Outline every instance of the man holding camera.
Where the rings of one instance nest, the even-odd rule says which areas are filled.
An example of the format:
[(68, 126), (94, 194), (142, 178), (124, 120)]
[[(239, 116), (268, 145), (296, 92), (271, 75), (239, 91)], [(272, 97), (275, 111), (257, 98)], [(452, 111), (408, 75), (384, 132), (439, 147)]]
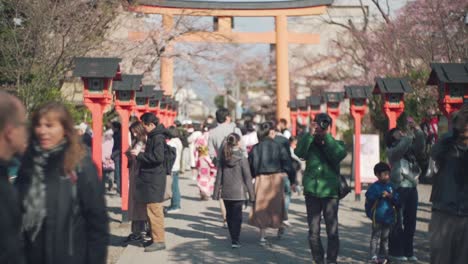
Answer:
[(329, 115), (323, 113), (319, 113), (311, 124), (309, 133), (304, 135), (299, 141), (295, 150), (295, 154), (300, 158), (306, 160), (306, 169), (303, 178), (303, 182), (307, 213), (307, 217), (309, 229), (309, 244), (314, 261), (318, 264), (325, 264), (324, 251), (320, 237), (320, 223), (322, 213), (325, 220), (328, 238), (327, 257), (327, 263), (331, 264), (336, 263), (339, 249), (338, 222), (338, 208), (339, 200), (338, 196), (340, 169), (340, 162), (346, 157), (347, 153), (343, 142), (334, 139), (329, 131), (332, 120)]

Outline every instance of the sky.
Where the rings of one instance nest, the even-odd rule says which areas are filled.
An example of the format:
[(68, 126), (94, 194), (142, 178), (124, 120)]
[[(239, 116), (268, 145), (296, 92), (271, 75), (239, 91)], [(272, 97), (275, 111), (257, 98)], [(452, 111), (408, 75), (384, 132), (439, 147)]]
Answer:
[[(245, 17), (236, 17), (234, 22), (235, 26), (234, 31), (264, 32), (274, 30), (274, 21), (273, 17), (259, 17), (255, 18)], [(196, 93), (209, 105), (213, 106), (212, 102), (214, 97), (214, 91), (207, 87), (207, 85), (201, 82), (193, 86)], [(246, 52), (243, 56), (259, 56), (257, 55), (268, 57), (269, 49), (269, 45), (265, 44), (259, 44), (255, 45), (244, 45)], [(409, 0), (388, 0), (390, 5), (391, 14), (403, 6)], [(208, 1), (220, 2), (255, 2), (288, 1), (295, 1), (293, 0), (220, 0), (210, 0)], [(359, 0), (335, 0), (333, 5), (359, 5)], [(370, 0), (363, 0), (364, 4), (369, 4), (371, 14), (378, 12), (377, 10)], [(208, 0), (184, 0), (187, 1), (191, 1), (195, 2), (200, 1), (206, 1)], [(219, 77), (217, 82), (222, 82), (221, 76), (217, 76)], [(385, 3), (385, 0), (381, 0), (382, 3)]]

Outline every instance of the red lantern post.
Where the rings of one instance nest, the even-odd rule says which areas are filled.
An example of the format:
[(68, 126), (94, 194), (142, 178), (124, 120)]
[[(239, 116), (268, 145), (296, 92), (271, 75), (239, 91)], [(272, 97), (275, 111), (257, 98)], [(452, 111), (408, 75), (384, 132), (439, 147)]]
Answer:
[(345, 96), (350, 99), (350, 112), (354, 120), (354, 138), (353, 159), (354, 163), (355, 195), (355, 200), (360, 201), (362, 188), (361, 187), (360, 157), (361, 149), (360, 151), (361, 143), (361, 122), (367, 110), (367, 104), (366, 99), (370, 96), (371, 92), (371, 86), (345, 86)]
[(321, 113), (321, 105), (323, 100), (322, 96), (309, 96), (308, 99), (310, 108), (309, 113), (311, 121), (312, 120), (314, 120), (316, 115), (320, 113)]
[(340, 113), (340, 104), (344, 97), (343, 93), (341, 92), (327, 92), (324, 94), (324, 98), (327, 104), (327, 113), (332, 119), (333, 120), (331, 129), (331, 133), (335, 138), (336, 134), (336, 124), (338, 117)]
[(122, 218), (122, 222), (128, 221), (129, 181), (128, 159), (125, 153), (127, 149), (129, 149), (130, 144), (129, 133), (129, 120), (135, 106), (136, 91), (140, 89), (143, 75), (122, 75), (122, 81), (114, 83), (113, 90), (115, 93), (115, 108), (121, 119), (121, 145), (122, 149), (121, 156), (121, 176), (122, 186), (121, 191), (122, 197), (121, 202)]
[(301, 117), (301, 125), (306, 126), (307, 124), (307, 120), (309, 117), (308, 103), (307, 99), (298, 99), (297, 102), (298, 109), (297, 111), (298, 117)]
[(91, 58), (81, 57), (74, 60), (75, 67), (73, 72), (73, 76), (81, 77), (84, 85), (83, 96), (85, 105), (90, 111), (92, 115), (92, 127), (93, 131), (92, 150), (92, 157), (98, 170), (98, 175), (102, 180), (102, 142), (103, 122), (102, 118), (105, 111), (111, 104), (112, 100), (112, 95), (110, 90), (113, 80), (120, 80), (120, 71), (119, 62), (122, 60), (118, 58)]
[(288, 102), (288, 106), (290, 109), (291, 127), (291, 132), (293, 136), (296, 136), (297, 132), (297, 115), (298, 117), (297, 108), (297, 100), (292, 100)]
[(376, 78), (376, 84), (373, 91), (373, 94), (381, 94), (384, 102), (383, 105), (383, 110), (387, 117), (389, 121), (389, 129), (395, 128), (397, 125), (397, 121), (399, 117), (404, 111), (404, 93), (408, 93), (413, 91), (413, 90), (406, 79), (390, 78)]
[(464, 103), (468, 102), (468, 63), (432, 63), (431, 65), (432, 71), (426, 85), (437, 85), (439, 89), (439, 99), (438, 97), (439, 108), (451, 123), (452, 114), (460, 109)]

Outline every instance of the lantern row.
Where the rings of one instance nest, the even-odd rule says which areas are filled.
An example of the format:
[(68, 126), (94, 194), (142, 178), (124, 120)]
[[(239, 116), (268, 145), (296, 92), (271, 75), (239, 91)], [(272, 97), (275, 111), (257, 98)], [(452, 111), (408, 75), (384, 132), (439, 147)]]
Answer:
[(119, 115), (121, 120), (121, 169), (122, 220), (127, 221), (128, 215), (129, 174), (128, 169), (128, 159), (125, 153), (130, 146), (129, 129), (129, 121), (132, 114), (138, 117), (147, 112), (153, 113), (159, 117), (161, 124), (167, 127), (173, 124), (177, 115), (178, 107), (178, 103), (168, 95), (164, 95), (163, 90), (156, 90), (154, 85), (142, 85), (143, 75), (138, 75), (122, 74), (120, 70), (121, 58), (102, 58), (82, 57), (74, 59), (74, 67), (73, 76), (80, 77), (83, 82), (84, 87), (83, 92), (83, 101), (85, 106), (90, 110), (92, 117), (93, 140), (92, 143), (92, 156), (98, 170), (100, 176), (102, 179), (102, 146), (103, 116), (106, 109), (113, 103), (116, 111)]

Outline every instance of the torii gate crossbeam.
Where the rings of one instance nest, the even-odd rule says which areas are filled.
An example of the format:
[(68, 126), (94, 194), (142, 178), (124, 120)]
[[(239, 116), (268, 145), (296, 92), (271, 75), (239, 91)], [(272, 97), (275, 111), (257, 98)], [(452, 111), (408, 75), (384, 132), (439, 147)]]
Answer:
[[(301, 16), (320, 15), (325, 13), (327, 6), (331, 4), (332, 0), (303, 0), (275, 2), (235, 2), (189, 1), (173, 0), (169, 1), (159, 0), (140, 0), (137, 5), (128, 7), (131, 11), (148, 14), (160, 14), (163, 18), (163, 27), (167, 32), (173, 29), (173, 16), (210, 16), (219, 18), (217, 31), (211, 32), (192, 32), (178, 37), (173, 42), (200, 42), (223, 43), (267, 43), (276, 45), (276, 69), (277, 91), (277, 118), (284, 118), (290, 121), (290, 112), (287, 104), (290, 99), (288, 52), (288, 44), (319, 44), (320, 36), (316, 34), (306, 34), (289, 32), (287, 20), (289, 16)], [(275, 17), (275, 31), (258, 33), (246, 32), (232, 32), (231, 17)], [(162, 57), (160, 71), (161, 77), (161, 87), (165, 94), (172, 95), (173, 81), (173, 59), (168, 57)], [(129, 39), (136, 41), (144, 40), (150, 32), (129, 32)], [(174, 43), (170, 43), (169, 48), (170, 50)]]

